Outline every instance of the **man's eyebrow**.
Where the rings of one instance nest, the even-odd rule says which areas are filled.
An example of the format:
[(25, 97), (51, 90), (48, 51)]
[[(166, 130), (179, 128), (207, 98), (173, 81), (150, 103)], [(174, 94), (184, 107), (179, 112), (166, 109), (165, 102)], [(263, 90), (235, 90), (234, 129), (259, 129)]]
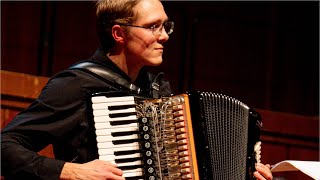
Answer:
[(161, 24), (169, 21), (169, 18), (168, 18), (163, 21), (159, 19), (160, 20), (152, 21), (144, 24), (147, 25)]

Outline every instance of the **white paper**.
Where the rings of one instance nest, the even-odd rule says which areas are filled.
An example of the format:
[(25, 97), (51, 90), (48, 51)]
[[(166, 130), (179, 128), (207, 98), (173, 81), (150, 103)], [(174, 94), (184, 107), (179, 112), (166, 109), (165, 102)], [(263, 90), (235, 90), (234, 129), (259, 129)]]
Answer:
[(300, 171), (316, 180), (320, 180), (320, 162), (318, 161), (307, 161), (289, 160), (284, 160), (286, 161), (282, 161), (272, 166), (271, 171), (274, 172), (293, 171)]

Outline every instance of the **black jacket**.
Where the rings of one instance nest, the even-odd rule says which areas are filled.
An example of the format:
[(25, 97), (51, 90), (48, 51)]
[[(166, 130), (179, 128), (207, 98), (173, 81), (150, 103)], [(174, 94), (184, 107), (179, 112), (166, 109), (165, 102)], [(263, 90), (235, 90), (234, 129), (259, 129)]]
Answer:
[[(3, 130), (1, 134), (1, 165), (2, 175), (9, 179), (25, 179), (29, 177), (31, 179), (43, 179), (47, 180), (59, 178), (62, 169), (65, 162), (71, 162), (84, 163), (98, 158), (96, 142), (96, 136), (94, 130), (91, 104), (90, 99), (92, 94), (98, 92), (119, 91), (118, 87), (108, 83), (92, 75), (85, 72), (73, 69), (67, 69), (57, 74), (50, 79), (39, 96), (28, 108), (17, 115)], [(111, 70), (130, 82), (130, 78), (123, 72), (109, 59), (104, 54), (101, 50), (97, 50), (97, 52), (87, 61), (91, 61), (101, 65), (107, 69)], [(153, 97), (151, 84), (155, 81), (154, 76), (142, 70), (135, 84), (142, 89), (143, 95)], [(163, 79), (162, 74), (159, 74), (156, 81), (160, 86), (159, 91), (155, 91), (161, 96), (167, 96), (171, 95), (169, 83)], [(55, 159), (40, 156), (36, 153), (48, 145), (53, 143)]]

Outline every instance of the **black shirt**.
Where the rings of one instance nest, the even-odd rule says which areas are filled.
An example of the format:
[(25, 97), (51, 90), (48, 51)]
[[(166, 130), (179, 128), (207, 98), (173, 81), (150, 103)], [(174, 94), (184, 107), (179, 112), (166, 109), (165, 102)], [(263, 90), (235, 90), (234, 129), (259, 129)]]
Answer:
[[(28, 108), (17, 115), (3, 130), (1, 134), (1, 165), (2, 175), (9, 179), (24, 179), (28, 178), (35, 179), (59, 179), (61, 171), (65, 162), (69, 162), (84, 163), (98, 158), (96, 138), (93, 122), (91, 104), (90, 99), (92, 94), (98, 92), (116, 91), (120, 89), (92, 75), (82, 71), (67, 69), (57, 74), (50, 79), (39, 96)], [(130, 78), (123, 72), (109, 59), (104, 54), (101, 50), (98, 50), (88, 61), (92, 61), (101, 65), (107, 69), (111, 70), (130, 82)], [(145, 95), (152, 96), (151, 85), (154, 81), (155, 76), (142, 71), (136, 83), (143, 91)], [(160, 86), (160, 95), (165, 96), (170, 96), (170, 87), (168, 82), (164, 80), (162, 74), (157, 77), (157, 81)], [(53, 144), (55, 159), (52, 159), (38, 155), (37, 152), (41, 150), (49, 144)]]

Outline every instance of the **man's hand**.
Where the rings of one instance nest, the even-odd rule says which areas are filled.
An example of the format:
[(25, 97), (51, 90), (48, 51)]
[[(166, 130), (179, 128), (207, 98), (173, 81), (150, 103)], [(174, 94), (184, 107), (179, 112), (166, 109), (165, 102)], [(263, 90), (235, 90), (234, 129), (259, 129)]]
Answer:
[(99, 160), (95, 160), (87, 163), (82, 164), (70, 163), (66, 162), (64, 166), (61, 173), (60, 178), (62, 180), (125, 180), (125, 178), (121, 176), (123, 174), (122, 170), (118, 169), (116, 165), (105, 161)]
[(260, 163), (257, 163), (256, 167), (255, 167), (257, 171), (255, 173), (254, 171), (254, 176), (259, 180), (272, 180), (273, 177), (271, 171), (271, 166), (268, 164), (265, 165)]

